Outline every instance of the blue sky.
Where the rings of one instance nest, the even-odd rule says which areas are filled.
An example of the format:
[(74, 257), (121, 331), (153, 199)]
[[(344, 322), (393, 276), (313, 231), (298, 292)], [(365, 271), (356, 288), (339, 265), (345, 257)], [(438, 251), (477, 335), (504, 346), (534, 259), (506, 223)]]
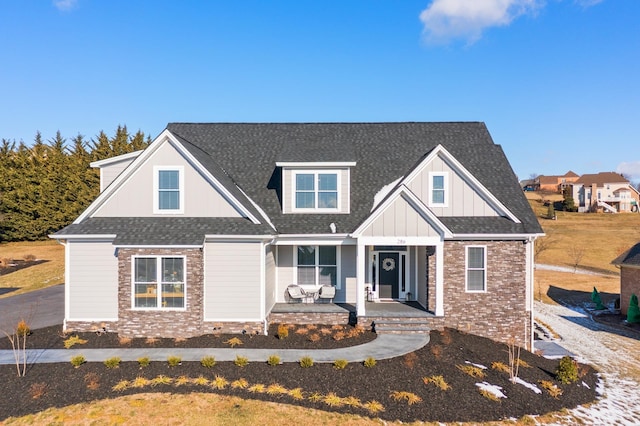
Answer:
[(273, 122), (484, 121), (521, 179), (533, 174), (562, 174), (570, 169), (580, 174), (617, 170), (640, 180), (640, 0), (489, 0), (209, 1), (3, 0), (0, 4), (0, 138), (31, 143), (37, 131), (50, 140), (58, 129), (67, 140), (79, 134), (93, 139), (101, 129), (111, 136), (119, 123), (156, 137), (169, 122)]

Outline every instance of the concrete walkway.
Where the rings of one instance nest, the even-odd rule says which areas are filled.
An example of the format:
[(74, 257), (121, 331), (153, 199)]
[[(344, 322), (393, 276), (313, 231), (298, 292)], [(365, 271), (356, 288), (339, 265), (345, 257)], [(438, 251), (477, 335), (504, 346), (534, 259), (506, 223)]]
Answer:
[[(71, 357), (82, 354), (88, 362), (100, 362), (113, 357), (120, 357), (122, 361), (134, 361), (142, 357), (148, 357), (152, 361), (166, 361), (169, 356), (180, 356), (183, 361), (199, 361), (205, 356), (212, 356), (218, 361), (233, 361), (239, 355), (247, 358), (251, 362), (264, 362), (272, 355), (278, 355), (283, 362), (298, 362), (302, 356), (309, 356), (317, 363), (329, 363), (339, 359), (344, 359), (350, 362), (360, 362), (369, 357), (379, 360), (401, 356), (419, 349), (428, 344), (430, 339), (428, 334), (409, 334), (405, 335), (391, 334), (381, 334), (373, 341), (360, 345), (337, 349), (290, 349), (286, 350), (270, 349), (222, 348), (141, 348), (79, 349), (39, 349), (27, 350), (27, 360), (29, 364), (44, 363), (70, 362)], [(15, 364), (13, 350), (0, 350), (0, 364)]]

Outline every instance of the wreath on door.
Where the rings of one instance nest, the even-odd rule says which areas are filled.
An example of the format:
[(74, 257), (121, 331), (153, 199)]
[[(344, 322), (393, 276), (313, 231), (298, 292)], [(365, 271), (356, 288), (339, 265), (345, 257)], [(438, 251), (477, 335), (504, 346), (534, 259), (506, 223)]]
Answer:
[(385, 258), (382, 263), (382, 268), (386, 271), (391, 271), (395, 269), (395, 260), (392, 258)]

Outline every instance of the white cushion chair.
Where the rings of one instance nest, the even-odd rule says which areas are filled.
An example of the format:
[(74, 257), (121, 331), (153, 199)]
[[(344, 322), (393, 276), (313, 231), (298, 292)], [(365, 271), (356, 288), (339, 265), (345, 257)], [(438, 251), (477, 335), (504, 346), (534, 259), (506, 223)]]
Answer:
[(287, 287), (287, 291), (289, 296), (289, 303), (293, 303), (297, 302), (300, 303), (305, 299), (307, 298), (307, 294), (305, 293), (304, 289), (297, 285), (293, 284)]
[(318, 293), (318, 298), (321, 300), (329, 300), (330, 304), (335, 296), (335, 287), (333, 286), (327, 285), (323, 285), (320, 289)]

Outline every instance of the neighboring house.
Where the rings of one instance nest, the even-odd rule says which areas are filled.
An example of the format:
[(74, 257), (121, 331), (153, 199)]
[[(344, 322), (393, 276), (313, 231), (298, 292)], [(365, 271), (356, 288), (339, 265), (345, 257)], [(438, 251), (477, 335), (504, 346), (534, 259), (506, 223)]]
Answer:
[[(484, 123), (327, 123), (305, 124), (198, 124), (172, 123), (144, 151), (94, 163), (101, 171), (103, 192), (72, 224), (51, 236), (66, 245), (65, 329), (90, 330), (100, 326), (124, 336), (185, 337), (214, 332), (264, 333), (276, 310), (288, 302), (287, 285), (297, 284), (311, 292), (326, 284), (335, 287), (334, 303), (346, 303), (361, 322), (369, 319), (368, 313), (385, 301), (411, 301), (426, 310), (431, 328), (454, 327), (505, 342), (511, 338), (532, 349), (533, 243), (543, 233), (500, 146), (493, 143)], [(332, 321), (331, 316), (322, 316), (327, 305), (311, 304), (289, 318), (294, 321)]]
[(568, 172), (561, 176), (560, 175), (548, 176), (541, 175), (536, 178), (533, 185), (534, 190), (547, 191), (553, 192), (562, 193), (564, 189), (572, 183), (579, 179), (579, 175), (578, 175), (572, 171), (568, 171)]
[(638, 211), (638, 207), (639, 193), (628, 180), (618, 173), (612, 172), (602, 172), (595, 174), (585, 174), (572, 184), (572, 194), (578, 208), (578, 212), (586, 212), (605, 211), (614, 213), (617, 212), (627, 212)]
[(630, 299), (632, 294), (636, 294), (636, 296), (640, 296), (640, 243), (638, 243), (612, 261), (611, 263), (619, 267), (620, 269), (620, 306), (622, 314), (626, 316), (629, 307)]

